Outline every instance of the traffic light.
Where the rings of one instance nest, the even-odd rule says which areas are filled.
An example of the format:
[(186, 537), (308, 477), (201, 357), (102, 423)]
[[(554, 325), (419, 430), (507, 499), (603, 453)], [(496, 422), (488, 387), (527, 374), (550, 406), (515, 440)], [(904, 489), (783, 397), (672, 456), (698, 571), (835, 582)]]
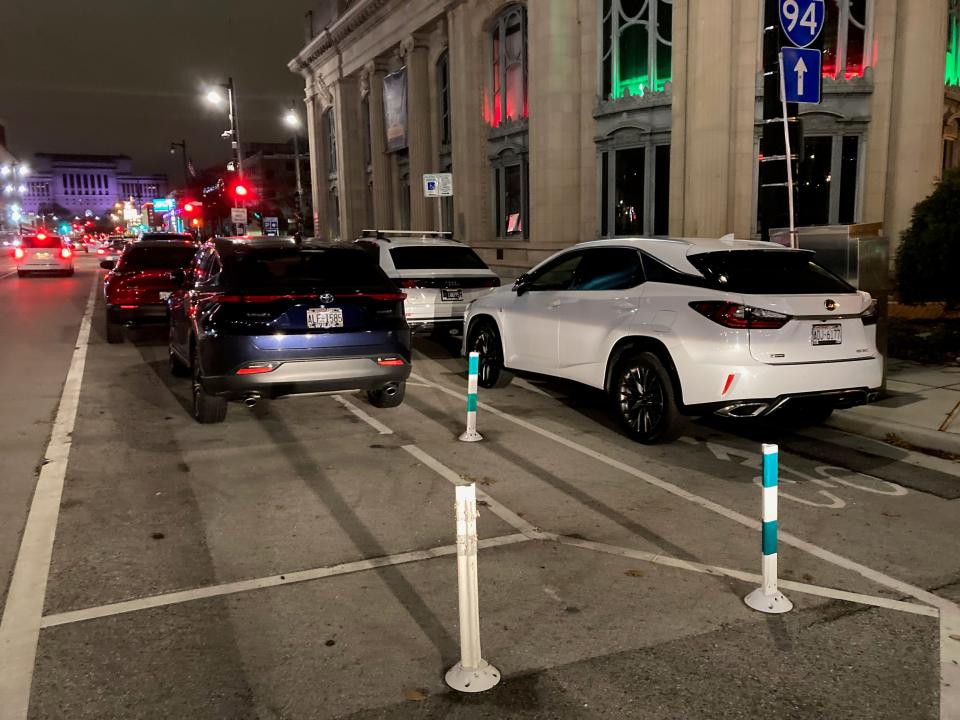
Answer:
[(254, 200), (255, 195), (255, 189), (250, 183), (245, 180), (240, 179), (236, 179), (229, 185), (229, 192), (231, 199), (237, 202)]

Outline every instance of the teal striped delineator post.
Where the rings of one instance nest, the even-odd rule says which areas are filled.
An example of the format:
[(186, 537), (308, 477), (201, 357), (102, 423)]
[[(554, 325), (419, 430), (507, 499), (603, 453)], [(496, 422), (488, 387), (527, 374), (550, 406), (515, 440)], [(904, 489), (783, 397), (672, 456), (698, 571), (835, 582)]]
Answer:
[(792, 604), (778, 589), (777, 551), (778, 547), (778, 446), (773, 444), (763, 444), (762, 449), (762, 516), (761, 539), (762, 565), (762, 585), (747, 596), (744, 600), (749, 607), (765, 613), (783, 613), (792, 609)]
[(478, 352), (470, 352), (468, 362), (468, 381), (467, 404), (467, 424), (466, 431), (461, 435), (459, 439), (465, 442), (476, 442), (483, 439), (481, 435), (477, 432), (477, 422), (476, 418), (478, 402), (477, 398), (479, 366), (480, 357)]

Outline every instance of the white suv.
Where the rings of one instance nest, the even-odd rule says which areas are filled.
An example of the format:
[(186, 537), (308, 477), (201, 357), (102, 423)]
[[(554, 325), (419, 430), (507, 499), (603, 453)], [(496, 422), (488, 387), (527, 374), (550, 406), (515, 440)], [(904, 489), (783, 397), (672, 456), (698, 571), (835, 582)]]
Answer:
[(354, 242), (373, 256), (387, 275), (406, 293), (405, 309), (406, 319), (413, 332), (446, 331), (460, 332), (463, 326), (464, 315), (470, 302), (481, 297), (500, 285), (500, 280), (470, 246), (449, 239), (448, 233), (364, 230), (364, 236)]
[(757, 417), (789, 407), (813, 421), (825, 419), (835, 407), (862, 404), (875, 398), (882, 381), (882, 358), (876, 347), (876, 302), (815, 263), (812, 253), (756, 241), (623, 238), (582, 243), (552, 256), (517, 281), (471, 304), (466, 318), (464, 350), (481, 353), (479, 382), (484, 388), (506, 385), (512, 369), (571, 379), (609, 392), (618, 419), (631, 437), (646, 444), (671, 439), (681, 431), (683, 416), (713, 413), (734, 417)]

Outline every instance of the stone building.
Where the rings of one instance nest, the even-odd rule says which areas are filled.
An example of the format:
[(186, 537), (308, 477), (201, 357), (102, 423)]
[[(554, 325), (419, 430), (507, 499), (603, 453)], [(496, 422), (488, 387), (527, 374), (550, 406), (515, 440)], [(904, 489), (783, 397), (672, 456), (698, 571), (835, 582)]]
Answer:
[[(757, 234), (758, 162), (762, 87), (760, 69), (763, 0), (329, 0), (308, 15), (307, 44), (288, 67), (305, 78), (315, 219), (319, 236), (352, 238), (364, 227), (452, 230), (505, 275), (517, 274), (559, 248), (595, 237), (642, 234), (751, 237)], [(958, 0), (826, 0), (822, 105), (800, 107), (804, 135), (799, 166), (798, 223), (804, 225), (880, 222), (894, 245), (915, 203), (928, 193), (944, 167), (959, 164), (960, 66), (958, 59)], [(444, 202), (422, 196), (423, 173), (453, 171), (455, 196)]]

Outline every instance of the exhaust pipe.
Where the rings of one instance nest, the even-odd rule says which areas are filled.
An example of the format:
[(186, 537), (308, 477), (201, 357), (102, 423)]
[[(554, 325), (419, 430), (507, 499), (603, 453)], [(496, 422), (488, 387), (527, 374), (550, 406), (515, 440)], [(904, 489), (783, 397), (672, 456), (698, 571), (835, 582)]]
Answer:
[(724, 417), (743, 418), (749, 418), (756, 417), (764, 413), (768, 408), (768, 403), (750, 402), (735, 403), (716, 410), (716, 414)]
[(395, 396), (399, 392), (399, 387), (397, 383), (390, 383), (383, 388), (383, 392), (386, 396), (391, 397)]
[(242, 401), (245, 406), (250, 409), (254, 408), (257, 404), (260, 398), (259, 393), (249, 393), (244, 397)]

